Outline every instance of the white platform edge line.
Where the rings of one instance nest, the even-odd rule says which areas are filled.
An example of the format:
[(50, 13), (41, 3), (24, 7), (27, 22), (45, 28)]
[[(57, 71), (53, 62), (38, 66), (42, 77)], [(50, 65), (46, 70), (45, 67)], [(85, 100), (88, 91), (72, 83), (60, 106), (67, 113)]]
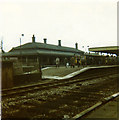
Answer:
[(42, 76), (43, 79), (59, 79), (59, 80), (63, 79), (67, 79), (73, 77), (74, 77), (74, 76), (86, 71), (87, 70), (91, 69), (100, 68), (113, 67), (117, 66), (118, 65), (114, 65), (112, 66), (105, 66), (91, 67), (86, 67), (79, 70), (75, 72), (69, 74), (63, 77), (55, 76)]

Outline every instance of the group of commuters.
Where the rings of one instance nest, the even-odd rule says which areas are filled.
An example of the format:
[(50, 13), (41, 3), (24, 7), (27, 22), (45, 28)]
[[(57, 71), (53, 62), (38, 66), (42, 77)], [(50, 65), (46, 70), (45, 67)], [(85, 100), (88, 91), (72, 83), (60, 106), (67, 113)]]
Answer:
[[(79, 68), (80, 65), (84, 67), (84, 66), (89, 65), (111, 65), (118, 64), (119, 62), (119, 58), (118, 57), (110, 56), (97, 56), (99, 57), (95, 56), (75, 56), (75, 55), (70, 58), (66, 58), (65, 56), (64, 61), (61, 62), (64, 63), (65, 67), (69, 67), (69, 65), (72, 69), (73, 68), (76, 66), (78, 66)], [(55, 61), (56, 65), (56, 67), (59, 67), (60, 65), (60, 59), (58, 56)]]
[[(78, 68), (80, 65), (85, 66), (86, 64), (85, 60), (86, 62), (85, 58), (86, 59), (84, 56), (80, 57), (72, 56), (74, 57), (72, 57), (69, 59), (65, 57), (64, 60), (64, 62), (63, 62), (66, 68), (70, 66), (72, 68), (74, 68), (77, 64)], [(55, 61), (56, 65), (56, 67), (59, 67), (60, 65), (60, 59), (58, 56)]]

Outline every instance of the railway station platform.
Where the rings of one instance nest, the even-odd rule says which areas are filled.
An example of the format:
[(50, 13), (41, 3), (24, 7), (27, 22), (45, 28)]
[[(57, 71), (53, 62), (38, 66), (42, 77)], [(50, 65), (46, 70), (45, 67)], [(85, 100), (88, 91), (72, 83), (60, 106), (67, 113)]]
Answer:
[[(105, 71), (105, 73), (109, 73), (110, 70), (110, 72), (114, 71), (113, 72), (118, 68), (119, 68), (119, 65), (112, 65), (107, 66), (80, 66), (81, 67), (76, 66), (73, 68), (70, 67), (70, 66), (66, 68), (65, 66), (61, 66), (57, 68), (55, 66), (47, 67), (41, 69), (42, 73), (42, 80), (39, 75), (39, 70), (31, 71), (32, 72), (27, 72), (23, 74), (24, 79), (23, 80), (21, 75), (21, 79), (18, 75), (18, 78), (16, 77), (13, 82), (13, 87), (25, 86), (35, 84), (44, 83), (55, 80), (59, 80), (72, 79), (78, 78), (81, 77), (79, 78), (86, 76), (93, 76), (97, 74), (102, 74), (102, 69), (104, 74)], [(9, 89), (7, 88), (9, 87), (5, 88), (3, 89)], [(29, 79), (26, 79), (27, 78)]]
[(119, 95), (117, 98), (113, 99), (105, 104), (104, 104), (101, 106), (92, 111), (91, 113), (86, 116), (86, 118), (87, 120), (92, 118), (92, 120), (97, 118), (98, 119), (106, 119), (115, 120), (119, 120)]
[(62, 79), (66, 78), (66, 76), (70, 75), (75, 72), (79, 71), (80, 70), (85, 68), (82, 66), (79, 67), (75, 66), (74, 68), (68, 67), (67, 68), (64, 66), (62, 66), (57, 68), (55, 67), (47, 67), (42, 69), (42, 78), (45, 79)]
[(108, 66), (84, 66), (86, 67), (81, 66), (79, 67), (75, 66), (75, 68), (71, 68), (71, 67), (66, 68), (65, 66), (63, 67), (57, 67), (59, 68), (53, 67), (47, 67), (42, 69), (42, 79), (60, 79), (58, 80), (63, 79), (68, 79), (80, 74), (86, 72), (84, 71), (89, 71), (90, 69), (94, 69), (92, 70), (97, 69), (108, 68), (106, 69), (111, 68), (112, 68), (116, 66), (118, 66), (119, 67), (118, 65), (110, 65)]

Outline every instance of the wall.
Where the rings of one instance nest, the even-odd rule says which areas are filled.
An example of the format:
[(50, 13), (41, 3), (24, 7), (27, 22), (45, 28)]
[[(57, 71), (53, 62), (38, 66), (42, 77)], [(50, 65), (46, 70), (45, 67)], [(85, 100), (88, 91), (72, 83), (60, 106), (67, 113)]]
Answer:
[(12, 87), (13, 87), (13, 62), (9, 61), (3, 61), (2, 64), (2, 82), (1, 80), (2, 84), (2, 89), (6, 89)]
[(40, 72), (38, 73), (27, 74), (15, 75), (14, 78), (14, 86), (20, 86), (30, 84), (39, 82), (42, 78), (40, 77), (42, 77), (42, 73)]
[[(2, 81), (1, 79), (2, 85), (2, 89), (6, 89), (11, 88), (17, 86), (23, 85), (27, 85), (27, 84), (31, 83), (31, 84), (39, 81), (40, 79), (41, 81), (42, 73), (40, 68), (40, 71), (36, 73), (32, 73), (24, 74), (22, 73), (24, 72), (22, 68), (22, 64), (20, 62), (14, 61), (8, 60), (10, 61), (2, 61)], [(30, 68), (27, 70), (31, 71), (36, 67), (33, 67), (33, 69)], [(37, 66), (38, 68), (38, 65)]]

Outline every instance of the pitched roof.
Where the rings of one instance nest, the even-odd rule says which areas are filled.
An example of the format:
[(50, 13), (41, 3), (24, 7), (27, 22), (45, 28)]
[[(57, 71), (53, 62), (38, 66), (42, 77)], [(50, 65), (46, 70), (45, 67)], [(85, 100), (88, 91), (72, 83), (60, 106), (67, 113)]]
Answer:
[(79, 50), (78, 50), (74, 48), (61, 46), (54, 45), (42, 43), (36, 42), (30, 42), (32, 43), (27, 43), (23, 45), (16, 47), (9, 51), (11, 51), (21, 49), (30, 49), (32, 48), (35, 49), (33, 48), (38, 49), (45, 49), (50, 50), (63, 51), (76, 52), (84, 52)]
[(60, 55), (64, 56), (62, 55), (69, 56), (73, 56), (74, 54), (78, 54), (77, 55), (81, 53), (83, 53), (83, 51), (78, 50), (74, 48), (67, 47), (54, 45), (42, 43), (34, 42), (30, 43), (27, 43), (23, 45), (13, 48), (7, 53), (3, 54), (3, 56), (20, 56), (21, 54), (24, 55), (40, 55), (38, 54), (43, 55)]

